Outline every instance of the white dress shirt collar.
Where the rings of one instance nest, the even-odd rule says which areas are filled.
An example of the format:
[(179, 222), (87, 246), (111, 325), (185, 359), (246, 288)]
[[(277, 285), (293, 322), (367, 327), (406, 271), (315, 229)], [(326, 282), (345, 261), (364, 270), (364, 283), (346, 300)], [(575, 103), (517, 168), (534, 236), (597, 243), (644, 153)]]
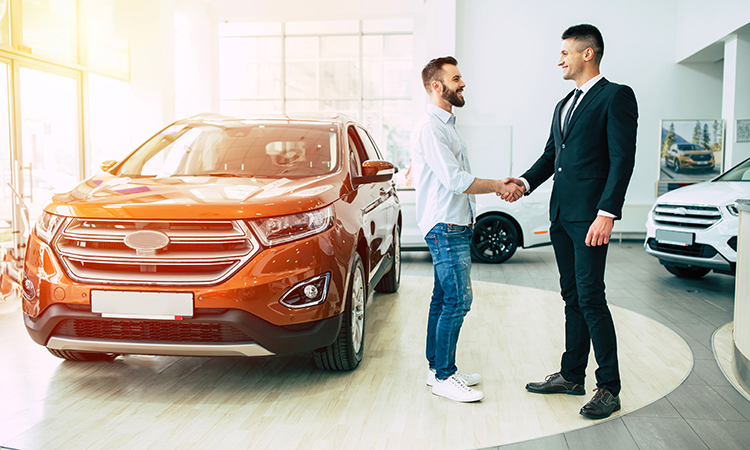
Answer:
[(429, 103), (427, 106), (427, 111), (435, 116), (439, 119), (445, 124), (453, 125), (455, 122), (455, 117), (452, 113), (445, 110), (433, 104)]
[(582, 92), (582, 95), (586, 96), (585, 95), (597, 82), (603, 78), (603, 73), (602, 75), (601, 73), (596, 76), (592, 78), (585, 83), (579, 88), (577, 88), (584, 92)]

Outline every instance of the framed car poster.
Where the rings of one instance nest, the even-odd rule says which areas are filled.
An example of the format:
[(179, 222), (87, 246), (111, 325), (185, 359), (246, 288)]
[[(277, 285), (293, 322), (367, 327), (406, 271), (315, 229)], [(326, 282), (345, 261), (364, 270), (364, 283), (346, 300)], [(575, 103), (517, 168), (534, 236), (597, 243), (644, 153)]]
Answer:
[[(673, 184), (675, 188), (683, 185), (712, 179), (722, 173), (724, 164), (724, 150), (725, 124), (723, 119), (690, 119), (686, 120), (662, 120), (660, 128), (659, 177), (659, 183)], [(659, 191), (665, 190), (660, 187)]]

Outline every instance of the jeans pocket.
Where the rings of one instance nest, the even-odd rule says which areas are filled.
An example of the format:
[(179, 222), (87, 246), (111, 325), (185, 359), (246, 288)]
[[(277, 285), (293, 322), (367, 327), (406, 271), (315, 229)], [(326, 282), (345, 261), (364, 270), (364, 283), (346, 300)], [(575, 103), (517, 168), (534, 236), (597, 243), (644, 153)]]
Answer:
[(448, 235), (455, 236), (460, 235), (466, 232), (468, 228), (467, 226), (457, 225), (451, 224), (447, 224), (445, 232), (447, 236)]
[(439, 255), (439, 248), (438, 241), (439, 239), (436, 233), (430, 232), (425, 236), (425, 240), (432, 255)]

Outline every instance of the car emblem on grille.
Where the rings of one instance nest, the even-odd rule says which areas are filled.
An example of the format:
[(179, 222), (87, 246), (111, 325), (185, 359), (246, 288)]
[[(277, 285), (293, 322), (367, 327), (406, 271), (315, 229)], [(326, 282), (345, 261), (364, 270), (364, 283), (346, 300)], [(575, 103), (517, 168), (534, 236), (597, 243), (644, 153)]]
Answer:
[(142, 230), (128, 234), (124, 240), (125, 245), (136, 251), (137, 256), (154, 256), (158, 250), (164, 248), (169, 244), (170, 240), (168, 236), (161, 232), (149, 230)]
[(688, 213), (687, 209), (683, 207), (680, 207), (675, 210), (675, 214), (684, 216), (688, 215)]

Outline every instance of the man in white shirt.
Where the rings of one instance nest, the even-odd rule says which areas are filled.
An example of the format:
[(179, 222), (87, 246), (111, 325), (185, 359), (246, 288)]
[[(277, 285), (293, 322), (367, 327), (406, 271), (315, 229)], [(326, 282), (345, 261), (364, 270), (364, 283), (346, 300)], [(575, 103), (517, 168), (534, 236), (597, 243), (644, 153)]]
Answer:
[(468, 387), (480, 383), (480, 374), (465, 374), (458, 372), (455, 362), (456, 346), (463, 319), (470, 309), (473, 297), (470, 276), (471, 266), (470, 245), (473, 223), (476, 217), (474, 194), (494, 193), (508, 201), (516, 201), (523, 193), (517, 185), (496, 180), (475, 178), (471, 173), (466, 145), (456, 126), (452, 108), (464, 106), (463, 90), (466, 86), (457, 67), (457, 60), (452, 57), (434, 58), (422, 70), (422, 80), (429, 97), (428, 109), (411, 133), (412, 169), (416, 194), (416, 212), (418, 224), (431, 252), (434, 268), (434, 285), (428, 320), (426, 354), (429, 365), (427, 384), (431, 386), (433, 394), (461, 402), (471, 402), (483, 399), (483, 393)]

